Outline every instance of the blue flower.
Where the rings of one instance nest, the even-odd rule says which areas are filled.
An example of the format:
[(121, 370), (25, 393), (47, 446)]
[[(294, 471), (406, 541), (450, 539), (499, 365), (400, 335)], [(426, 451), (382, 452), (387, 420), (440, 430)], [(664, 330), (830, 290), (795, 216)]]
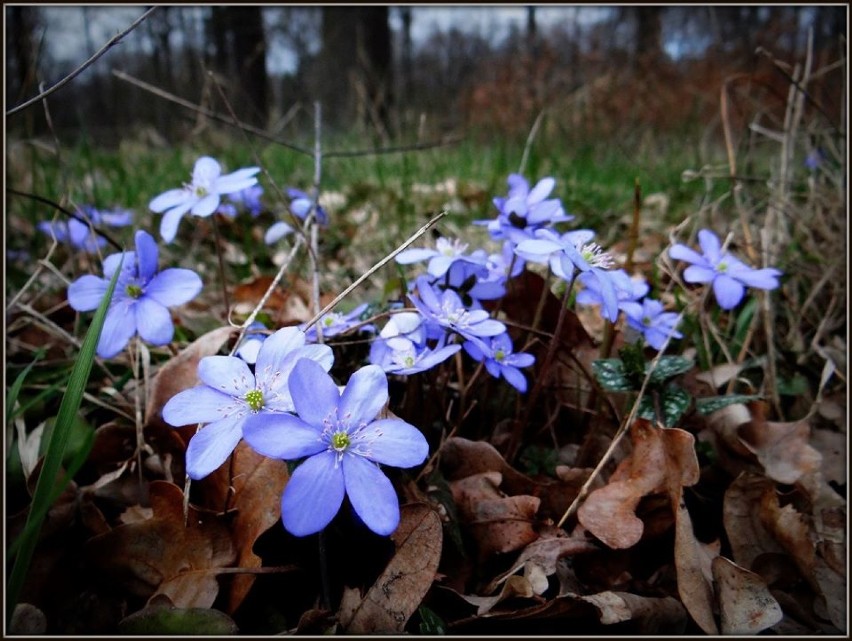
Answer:
[(329, 375), (317, 363), (302, 359), (294, 366), (289, 384), (298, 417), (287, 414), (250, 417), (245, 426), (245, 440), (259, 453), (272, 458), (289, 460), (307, 457), (294, 471), (285, 488), (281, 503), (282, 522), (287, 530), (298, 537), (321, 531), (338, 513), (346, 494), (358, 517), (374, 532), (380, 535), (391, 535), (399, 524), (399, 502), (393, 486), (377, 464), (406, 468), (421, 464), (428, 454), (428, 443), (417, 428), (397, 418), (376, 419), (388, 400), (387, 378), (382, 369), (374, 365), (365, 366), (354, 373), (342, 393)]
[(237, 355), (249, 364), (255, 364), (261, 346), (267, 337), (266, 326), (259, 321), (255, 321), (248, 327), (244, 337), (239, 347), (236, 352)]
[(466, 341), (463, 346), (465, 350), (473, 359), (484, 363), (486, 370), (495, 378), (502, 377), (522, 394), (527, 391), (527, 380), (518, 368), (531, 366), (535, 362), (535, 358), (532, 354), (520, 353), (513, 353), (513, 344), (507, 332), (488, 339), (475, 339)]
[(677, 338), (682, 338), (682, 334), (676, 330), (679, 319), (679, 314), (672, 312), (665, 312), (662, 303), (656, 300), (645, 298), (640, 305), (638, 302), (626, 302), (621, 305), (629, 326), (641, 333), (648, 344), (656, 350), (660, 350), (668, 337)]
[(428, 260), (427, 273), (436, 278), (440, 278), (458, 261), (463, 261), (477, 265), (484, 266), (486, 256), (468, 256), (464, 255), (469, 245), (457, 239), (450, 239), (440, 236), (436, 241), (436, 249), (422, 248), (413, 248), (402, 251), (394, 258), (398, 264), (408, 264)]
[[(367, 303), (358, 306), (347, 314), (343, 314), (336, 312), (330, 312), (324, 315), (313, 325), (305, 331), (308, 342), (316, 342), (318, 338), (317, 326), (321, 326), (323, 338), (330, 338), (344, 333), (357, 326), (361, 323), (361, 316), (368, 307)], [(373, 331), (376, 329), (371, 325), (364, 325), (359, 328), (364, 331)]]
[(181, 218), (188, 212), (195, 216), (206, 217), (211, 215), (219, 208), (222, 195), (233, 194), (258, 184), (254, 176), (261, 170), (257, 166), (241, 169), (226, 175), (221, 175), (221, 165), (214, 159), (205, 155), (196, 161), (192, 175), (192, 181), (181, 188), (167, 191), (151, 200), (149, 207), (154, 213), (164, 213), (160, 227), (161, 236), (168, 244), (174, 240)]
[(517, 174), (511, 174), (508, 179), (509, 190), (507, 197), (497, 197), (492, 200), (499, 211), (497, 219), (474, 221), (478, 224), (485, 224), (493, 239), (508, 239), (515, 243), (531, 238), (536, 230), (560, 222), (572, 220), (572, 216), (566, 215), (559, 199), (547, 199), (555, 185), (555, 180), (550, 177), (543, 178), (531, 190), (526, 179)]
[[(136, 251), (123, 252), (124, 259), (97, 348), (98, 355), (103, 358), (111, 358), (120, 352), (135, 334), (153, 345), (166, 345), (172, 340), (174, 328), (168, 307), (184, 304), (196, 296), (202, 288), (202, 280), (190, 269), (170, 268), (157, 273), (158, 249), (152, 235), (140, 230), (135, 233)], [(69, 285), (68, 300), (71, 307), (78, 311), (90, 311), (98, 307), (121, 260), (122, 252), (107, 256), (103, 263), (104, 278), (86, 274)]]
[[(307, 193), (295, 188), (287, 188), (287, 195), (291, 198), (290, 209), (294, 215), (303, 220), (306, 218), (313, 205), (313, 201)], [(317, 203), (315, 211), (315, 218), (318, 224), (324, 226), (328, 224), (328, 215), (324, 208)]]
[[(106, 240), (101, 236), (93, 232), (89, 225), (76, 219), (72, 218), (67, 220), (45, 221), (38, 223), (38, 229), (59, 242), (67, 242), (74, 247), (92, 253), (106, 245)], [(129, 210), (100, 211), (91, 206), (85, 205), (77, 207), (77, 214), (84, 219), (91, 221), (92, 226), (96, 228), (101, 225), (120, 227), (131, 224), (133, 215)]]
[[(650, 288), (646, 281), (633, 279), (622, 269), (609, 271), (610, 279), (614, 287), (619, 308), (623, 310), (624, 303), (631, 302), (637, 302), (647, 295)], [(576, 302), (583, 305), (604, 305), (603, 292), (599, 281), (592, 272), (582, 272), (577, 279), (584, 287), (576, 295)]]
[(169, 424), (176, 427), (201, 423), (208, 423), (191, 438), (186, 454), (186, 469), (190, 478), (198, 480), (216, 470), (231, 454), (242, 437), (247, 421), (254, 419), (264, 420), (293, 411), (295, 407), (288, 381), (297, 362), (304, 358), (314, 363), (319, 370), (329, 371), (333, 362), (332, 350), (326, 345), (306, 345), (305, 334), (293, 326), (279, 330), (264, 340), (258, 352), (254, 373), (242, 359), (232, 356), (209, 356), (201, 359), (198, 366), (198, 377), (203, 384), (178, 393), (163, 406), (163, 419)]
[(445, 290), (438, 294), (429, 283), (427, 277), (421, 275), (416, 280), (417, 293), (409, 296), (413, 304), (426, 320), (446, 330), (455, 332), (466, 338), (492, 336), (505, 332), (507, 327), (501, 322), (490, 318), (489, 313), (482, 309), (467, 309), (463, 304), (458, 294), (451, 290)]
[(253, 217), (257, 217), (263, 210), (263, 205), (260, 200), (264, 191), (261, 185), (254, 185), (228, 195), (226, 197), (229, 202), (221, 203), (216, 212), (231, 217), (235, 217), (240, 209), (244, 209)]
[(530, 261), (548, 263), (553, 273), (567, 282), (572, 283), (575, 270), (591, 274), (588, 278), (597, 279), (603, 302), (601, 313), (603, 317), (613, 322), (618, 318), (618, 301), (615, 286), (612, 280), (611, 272), (606, 271), (613, 265), (613, 258), (592, 240), (594, 232), (587, 230), (568, 231), (560, 236), (548, 229), (540, 229), (535, 232), (535, 238), (521, 241), (515, 249), (515, 253)]
[(444, 340), (440, 340), (436, 346), (430, 348), (425, 344), (419, 344), (406, 338), (397, 336), (392, 338), (376, 340), (372, 343), (369, 358), (370, 363), (379, 366), (387, 373), (402, 375), (411, 375), (428, 370), (443, 362), (456, 353), (461, 349), (461, 345), (457, 344), (446, 345)]
[(721, 244), (717, 236), (708, 230), (700, 230), (697, 235), (703, 255), (681, 244), (676, 244), (669, 249), (669, 256), (674, 259), (693, 263), (685, 269), (683, 275), (684, 280), (689, 283), (712, 283), (713, 291), (719, 305), (722, 309), (729, 310), (735, 308), (741, 301), (745, 293), (745, 286), (765, 290), (772, 290), (779, 286), (778, 278), (783, 274), (780, 270), (773, 268), (756, 269), (747, 265), (729, 253), (721, 251)]

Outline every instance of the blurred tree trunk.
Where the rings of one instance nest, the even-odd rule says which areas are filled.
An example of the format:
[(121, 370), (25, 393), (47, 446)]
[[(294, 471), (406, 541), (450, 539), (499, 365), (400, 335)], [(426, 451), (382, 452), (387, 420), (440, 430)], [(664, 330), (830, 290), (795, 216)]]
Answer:
[(237, 66), (236, 70), (242, 87), (259, 122), (265, 126), (268, 113), (268, 80), (266, 68), (266, 41), (263, 21), (262, 8), (258, 6), (245, 7), (228, 7), (228, 22), (233, 34), (233, 56)]
[[(7, 41), (7, 76), (6, 95), (11, 107), (24, 100), (34, 93), (37, 86), (35, 31), (38, 18), (38, 8), (22, 6), (11, 6), (7, 8), (8, 24), (7, 33), (11, 35), (11, 39)], [(9, 74), (10, 67), (15, 71)]]
[(330, 121), (345, 125), (354, 118), (360, 124), (375, 127), (383, 137), (387, 133), (390, 107), (392, 103), (391, 88), (392, 49), (390, 28), (388, 23), (389, 11), (387, 6), (348, 6), (344, 7), (322, 7), (322, 47), (320, 67), (322, 82), (318, 94), (324, 105), (324, 112)]
[(635, 59), (641, 68), (648, 68), (658, 63), (663, 58), (662, 35), (662, 14), (664, 10), (662, 7), (642, 6), (634, 8), (636, 19)]

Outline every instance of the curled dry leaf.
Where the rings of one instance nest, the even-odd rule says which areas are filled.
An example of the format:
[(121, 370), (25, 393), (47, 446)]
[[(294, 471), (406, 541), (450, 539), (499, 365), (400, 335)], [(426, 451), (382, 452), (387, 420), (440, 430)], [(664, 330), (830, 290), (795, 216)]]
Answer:
[(805, 475), (815, 472), (819, 469), (822, 459), (820, 453), (809, 444), (810, 428), (806, 420), (787, 423), (772, 422), (765, 419), (765, 403), (751, 403), (752, 420), (737, 427), (737, 433), (742, 443), (753, 453), (764, 468), (767, 476), (776, 481), (787, 484), (793, 484)]
[(747, 635), (756, 634), (780, 622), (783, 617), (783, 613), (779, 604), (769, 591), (764, 581), (760, 576), (741, 567), (720, 555), (714, 559), (712, 569), (717, 588), (721, 618), (721, 630), (724, 635), (736, 634)]
[(536, 593), (528, 579), (521, 576), (513, 575), (508, 578), (499, 594), (492, 596), (461, 595), (463, 599), (477, 607), (477, 615), (480, 616), (487, 614), (499, 603), (511, 598), (534, 598)]
[(153, 515), (149, 520), (121, 525), (106, 533), (92, 538), (85, 545), (84, 552), (93, 568), (132, 594), (147, 598), (161, 591), (178, 607), (210, 608), (218, 592), (216, 577), (210, 570), (227, 566), (234, 561), (235, 555), (228, 528), (213, 517), (190, 508), (188, 523), (184, 524), (182, 491), (175, 485), (162, 481), (152, 481), (150, 485), (150, 498)]
[(768, 493), (774, 495), (775, 489), (774, 483), (762, 475), (744, 472), (737, 477), (725, 493), (723, 507), (723, 523), (731, 548), (734, 561), (740, 566), (749, 570), (754, 569), (754, 561), (762, 554), (784, 553), (783, 549), (774, 538), (761, 517), (761, 511), (756, 507), (762, 505), (763, 497)]
[(481, 557), (486, 558), (493, 554), (510, 552), (521, 548), (537, 539), (538, 535), (533, 526), (535, 516), (541, 501), (534, 496), (504, 496), (498, 489), (503, 476), (497, 472), (483, 472), (450, 483), (450, 488), (458, 508), (462, 522), (469, 530), (476, 543)]
[(607, 485), (590, 493), (584, 504), (579, 508), (578, 517), (581, 524), (608, 546), (615, 549), (630, 548), (640, 540), (643, 532), (643, 523), (635, 514), (635, 509), (643, 496), (656, 492), (679, 493), (679, 488), (685, 485), (693, 485), (698, 481), (699, 473), (692, 435), (682, 430), (656, 428), (647, 421), (639, 419), (630, 427), (630, 434), (634, 449), (633, 454), (620, 463)]
[(638, 624), (634, 630), (639, 634), (682, 634), (686, 629), (688, 621), (687, 613), (682, 603), (671, 597), (658, 598), (641, 596), (622, 592), (607, 591), (592, 595), (578, 597), (584, 601), (592, 604), (599, 609), (600, 622), (605, 625), (610, 625), (630, 621)]
[(441, 520), (435, 511), (423, 504), (402, 506), (400, 524), (391, 537), (396, 546), (396, 553), (374, 584), (357, 605), (353, 605), (355, 595), (350, 592), (346, 607), (341, 606), (340, 622), (348, 634), (388, 634), (401, 633), (410, 617), (417, 609), (433, 583), (440, 559), (442, 547), (442, 531)]

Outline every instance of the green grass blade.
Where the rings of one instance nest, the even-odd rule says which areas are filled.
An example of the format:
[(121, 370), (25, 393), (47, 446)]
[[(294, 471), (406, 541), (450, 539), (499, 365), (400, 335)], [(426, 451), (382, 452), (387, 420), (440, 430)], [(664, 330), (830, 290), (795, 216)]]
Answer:
[[(7, 622), (18, 601), (38, 539), (41, 527), (52, 502), (61, 491), (62, 485), (57, 486), (56, 482), (72, 425), (80, 405), (90, 374), (106, 314), (121, 268), (121, 263), (114, 273), (105, 296), (96, 312), (70, 376), (62, 399), (34, 493), (24, 532), (21, 536), (7, 586)], [(71, 478), (66, 473), (63, 483)]]

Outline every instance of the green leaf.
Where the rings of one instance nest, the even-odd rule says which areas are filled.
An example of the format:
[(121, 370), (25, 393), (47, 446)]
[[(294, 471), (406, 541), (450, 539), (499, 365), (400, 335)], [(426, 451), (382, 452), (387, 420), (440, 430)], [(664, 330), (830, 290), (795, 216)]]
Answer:
[[(62, 465), (67, 468), (70, 462), (78, 456), (79, 452), (85, 449), (87, 443), (91, 441), (95, 430), (83, 417), (78, 414), (74, 416), (74, 418), (68, 429), (69, 433), (67, 437), (67, 441), (64, 454), (62, 460)], [(39, 452), (40, 456), (45, 454), (54, 430), (55, 419), (47, 419), (45, 426), (40, 445)]]
[(199, 635), (215, 636), (220, 635), (234, 635), (239, 632), (236, 623), (224, 613), (215, 609), (199, 608), (181, 609), (154, 604), (134, 613), (122, 620), (118, 626), (118, 633), (124, 635), (162, 636)]
[(755, 395), (730, 394), (726, 395), (700, 398), (696, 399), (696, 409), (699, 414), (704, 415), (708, 415), (720, 409), (733, 404), (746, 403), (751, 401), (760, 400), (763, 396)]
[[(682, 388), (670, 386), (658, 393), (660, 411), (662, 415), (661, 420), (665, 427), (675, 427), (683, 415), (688, 409), (692, 400), (692, 396)], [(653, 392), (642, 397), (636, 415), (652, 422), (657, 420), (656, 410)]]
[[(91, 371), (97, 346), (118, 276), (121, 271), (121, 262), (111, 280), (108, 289), (95, 314), (71, 373), (57, 415), (53, 432), (49, 442), (36, 485), (24, 530), (16, 542), (17, 552), (7, 585), (7, 616), (11, 615), (20, 595), (38, 539), (42, 524), (57, 493), (57, 479), (73, 424), (76, 418)], [(70, 478), (67, 473), (62, 481), (63, 486)]]
[(419, 633), (422, 635), (446, 635), (446, 623), (432, 610), (425, 606), (420, 606), (418, 610), (421, 620), (419, 627)]
[(658, 385), (675, 376), (689, 371), (693, 366), (693, 361), (681, 356), (662, 356), (659, 360), (650, 377), (649, 383), (653, 385)]
[(619, 359), (598, 359), (592, 363), (593, 372), (600, 385), (607, 391), (633, 391), (634, 387), (629, 380), (624, 370), (624, 363)]

